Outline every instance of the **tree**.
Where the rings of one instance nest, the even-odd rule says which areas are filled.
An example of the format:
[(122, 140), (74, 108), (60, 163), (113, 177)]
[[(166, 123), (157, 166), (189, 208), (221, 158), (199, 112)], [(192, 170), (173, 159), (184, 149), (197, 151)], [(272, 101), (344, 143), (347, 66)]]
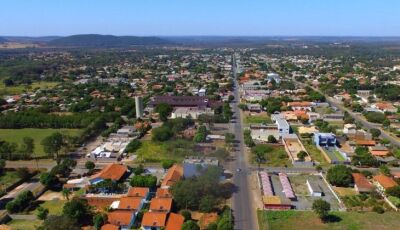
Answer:
[(201, 125), (197, 130), (195, 135), (194, 137), (194, 141), (198, 143), (203, 142), (207, 141), (206, 140), (207, 135), (208, 133), (207, 128), (203, 125)]
[(171, 112), (172, 112), (173, 108), (168, 104), (164, 103), (161, 103), (156, 106), (154, 111), (159, 114), (159, 116), (160, 120), (164, 122), (168, 120), (168, 117)]
[(150, 175), (136, 175), (132, 177), (130, 181), (130, 185), (133, 187), (155, 187), (157, 184), (157, 177)]
[(127, 151), (125, 152), (131, 153), (135, 152), (137, 150), (141, 147), (141, 142), (139, 140), (135, 139), (131, 141), (127, 146), (125, 150)]
[(24, 137), (23, 140), (23, 144), (21, 148), (21, 152), (25, 154), (26, 154), (27, 157), (25, 158), (30, 158), (30, 157), (34, 150), (34, 142), (33, 138), (29, 137)]
[(154, 141), (158, 141), (163, 142), (161, 141), (166, 141), (173, 137), (173, 133), (171, 129), (170, 128), (165, 126), (163, 126), (156, 128), (152, 129), (152, 140)]
[(91, 214), (90, 206), (88, 204), (86, 200), (78, 199), (73, 199), (64, 204), (63, 211), (63, 215), (64, 215), (72, 219), (76, 219), (78, 223), (81, 223), (85, 221)]
[(22, 211), (33, 201), (34, 197), (32, 192), (30, 191), (23, 191), (15, 198), (11, 201), (6, 204), (6, 208), (9, 213), (14, 213)]
[(398, 184), (397, 186), (391, 187), (387, 189), (386, 189), (385, 193), (390, 196), (394, 196), (395, 197), (400, 198), (400, 187)]
[(145, 170), (143, 165), (141, 164), (139, 164), (138, 167), (134, 168), (133, 171), (134, 175), (142, 175), (140, 174), (144, 173)]
[(81, 229), (78, 224), (77, 221), (67, 216), (61, 215), (63, 216), (50, 216), (44, 221), (42, 227), (41, 225), (41, 229), (46, 230), (79, 230)]
[(63, 137), (61, 133), (57, 132), (56, 132), (51, 135), (43, 139), (41, 143), (43, 145), (44, 151), (47, 154), (54, 157), (54, 153), (55, 154), (57, 159), (59, 156), (59, 152), (61, 149), (63, 145)]
[(59, 183), (59, 181), (56, 175), (52, 173), (47, 172), (43, 172), (40, 176), (40, 183), (48, 188), (52, 188), (53, 187)]
[(41, 220), (45, 220), (47, 217), (49, 213), (49, 210), (47, 208), (39, 207), (37, 210), (37, 218)]
[(331, 184), (335, 186), (346, 187), (350, 186), (350, 185), (353, 181), (352, 172), (351, 168), (349, 168), (343, 165), (335, 165), (328, 170), (327, 175), (327, 179)]
[(218, 202), (215, 197), (207, 195), (203, 197), (200, 200), (199, 206), (199, 210), (203, 212), (207, 212), (207, 213), (212, 211), (217, 204)]
[(302, 161), (306, 160), (305, 159), (305, 156), (306, 158), (308, 154), (304, 151), (300, 151), (297, 155), (298, 158)]
[(330, 209), (331, 209), (330, 205), (327, 201), (320, 199), (318, 199), (313, 202), (312, 207), (313, 211), (317, 214), (322, 221), (325, 221), (329, 214)]
[(107, 222), (107, 215), (105, 214), (99, 214), (101, 213), (97, 214), (93, 217), (93, 222), (95, 230), (100, 230), (103, 225)]
[(269, 135), (268, 138), (268, 142), (271, 143), (277, 143), (277, 142), (276, 138), (272, 135)]
[(381, 165), (379, 168), (379, 170), (383, 175), (390, 176), (391, 174), (391, 170), (385, 165)]
[(65, 188), (62, 189), (62, 194), (65, 199), (69, 200), (69, 196), (71, 195), (71, 191), (69, 189)]
[(234, 142), (235, 140), (235, 135), (232, 133), (225, 133), (225, 141), (226, 145), (230, 147)]
[(22, 168), (18, 168), (16, 171), (17, 174), (20, 179), (24, 180), (28, 178), (29, 178), (30, 174), (30, 173), (28, 169), (29, 168), (23, 167)]
[(188, 210), (181, 210), (180, 213), (184, 218), (185, 222), (192, 219), (191, 214), (192, 213)]
[(368, 131), (371, 133), (372, 137), (376, 139), (377, 138), (381, 135), (381, 131), (379, 129), (373, 128)]
[(187, 221), (182, 225), (182, 226), (181, 230), (200, 230), (200, 227), (196, 224), (197, 223), (191, 220)]
[(89, 171), (93, 171), (91, 170), (95, 169), (95, 163), (91, 161), (87, 161), (85, 164), (85, 168), (89, 170)]
[(0, 159), (0, 173), (3, 173), (3, 171), (6, 165), (6, 161), (4, 159)]
[(175, 161), (170, 159), (166, 159), (161, 161), (163, 162), (161, 163), (164, 170), (166, 170), (172, 167), (175, 162)]

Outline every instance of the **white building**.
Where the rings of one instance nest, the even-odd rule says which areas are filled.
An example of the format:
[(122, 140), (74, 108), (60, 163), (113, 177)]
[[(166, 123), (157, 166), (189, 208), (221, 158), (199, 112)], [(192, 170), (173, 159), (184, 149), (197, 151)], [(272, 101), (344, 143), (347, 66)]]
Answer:
[(321, 197), (323, 196), (323, 192), (321, 188), (318, 184), (313, 182), (314, 181), (307, 180), (306, 182), (308, 190), (309, 190), (311, 196)]

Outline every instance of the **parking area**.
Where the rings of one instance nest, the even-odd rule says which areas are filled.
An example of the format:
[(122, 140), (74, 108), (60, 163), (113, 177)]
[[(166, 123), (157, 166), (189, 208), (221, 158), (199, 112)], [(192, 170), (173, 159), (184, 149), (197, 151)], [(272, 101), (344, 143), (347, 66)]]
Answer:
[[(330, 203), (332, 210), (338, 210), (339, 206), (338, 201), (328, 187), (328, 186), (324, 181), (321, 176), (317, 175), (305, 174), (288, 174), (288, 178), (291, 185), (296, 196), (296, 199), (290, 201), (293, 206), (296, 210), (311, 210), (312, 208), (313, 201), (320, 198)], [(270, 173), (270, 177), (273, 188), (275, 195), (285, 198), (285, 194), (283, 192), (283, 188), (280, 182), (278, 175)], [(319, 187), (323, 194), (322, 197), (312, 196), (308, 188), (307, 184), (307, 180)]]

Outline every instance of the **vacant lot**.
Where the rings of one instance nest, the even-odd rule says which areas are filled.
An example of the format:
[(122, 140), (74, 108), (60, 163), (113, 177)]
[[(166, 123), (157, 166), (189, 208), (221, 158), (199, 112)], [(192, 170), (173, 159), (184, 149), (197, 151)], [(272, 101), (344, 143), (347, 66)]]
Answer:
[(20, 94), (26, 91), (27, 92), (38, 89), (44, 89), (48, 88), (50, 89), (55, 87), (58, 83), (56, 82), (35, 82), (30, 85), (26, 85), (10, 86), (9, 87), (5, 86), (2, 80), (0, 82), (0, 95), (7, 95)]
[(190, 156), (197, 155), (194, 151), (194, 144), (192, 141), (184, 140), (171, 140), (164, 142), (156, 142), (149, 140), (143, 140), (140, 148), (136, 151), (137, 155), (137, 162), (158, 162), (165, 159), (172, 159), (178, 161), (183, 160), (186, 156)]
[(18, 181), (20, 180), (20, 179), (15, 171), (5, 171), (0, 177), (0, 191), (1, 191), (12, 185)]
[(291, 167), (292, 165), (283, 146), (272, 145), (266, 144), (259, 144), (251, 149), (251, 160), (253, 164), (258, 164), (256, 160), (256, 156), (255, 152), (262, 152), (264, 155), (265, 160), (266, 161), (261, 164), (262, 166), (279, 167)]
[(245, 113), (244, 122), (247, 124), (257, 124), (268, 123), (272, 123), (270, 116), (265, 112), (260, 113), (256, 113), (252, 114), (247, 112)]
[(49, 210), (49, 215), (61, 215), (62, 213), (63, 208), (66, 201), (62, 200), (52, 200), (50, 201), (38, 201), (36, 209), (29, 212), (29, 214), (36, 215), (37, 215), (37, 209), (40, 207), (42, 207)]
[(338, 229), (353, 230), (373, 230), (377, 229), (384, 230), (398, 229), (400, 225), (400, 214), (395, 212), (387, 212), (383, 214), (378, 214), (374, 212), (366, 212), (362, 213), (354, 212), (332, 212), (333, 217), (331, 222), (326, 223), (322, 223), (315, 213), (310, 211), (258, 211), (258, 217), (260, 230), (270, 229), (268, 230), (286, 230), (290, 229), (303, 230), (309, 229), (318, 230)]
[(4, 140), (8, 142), (12, 142), (14, 143), (21, 144), (24, 137), (30, 137), (34, 139), (35, 149), (34, 147), (35, 155), (36, 156), (42, 156), (45, 154), (41, 142), (43, 139), (55, 132), (59, 132), (65, 135), (76, 136), (80, 135), (81, 130), (79, 129), (43, 129), (27, 128), (25, 129), (0, 129), (0, 140)]

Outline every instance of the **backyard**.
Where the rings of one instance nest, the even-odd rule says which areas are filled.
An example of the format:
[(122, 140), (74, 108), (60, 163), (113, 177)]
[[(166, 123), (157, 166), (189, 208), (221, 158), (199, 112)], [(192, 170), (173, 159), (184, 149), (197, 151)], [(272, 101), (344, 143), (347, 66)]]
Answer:
[(16, 171), (5, 171), (0, 177), (0, 191), (2, 191), (8, 187), (12, 185), (18, 181), (20, 180), (20, 179), (17, 174)]
[(34, 145), (35, 145), (34, 149), (35, 155), (33, 156), (44, 156), (45, 152), (44, 154), (43, 146), (41, 145), (41, 141), (48, 136), (55, 132), (59, 132), (65, 135), (76, 136), (80, 135), (81, 130), (79, 129), (42, 129), (30, 128), (26, 128), (24, 129), (0, 129), (0, 140), (4, 140), (5, 141), (14, 143), (21, 144), (24, 137), (32, 137), (34, 140)]
[(378, 229), (382, 230), (397, 229), (400, 224), (400, 214), (395, 212), (387, 212), (383, 214), (379, 214), (374, 212), (331, 212), (332, 217), (330, 222), (326, 223), (321, 222), (321, 221), (314, 212), (308, 211), (296, 211), (292, 210), (290, 211), (258, 211), (258, 218), (260, 230), (266, 230), (264, 229), (275, 230), (277, 229), (282, 230), (290, 229), (303, 230), (309, 229), (318, 230), (332, 229), (361, 230), (373, 230)]
[(141, 147), (136, 151), (137, 157), (137, 162), (158, 162), (165, 159), (170, 159), (178, 161), (182, 161), (186, 156), (191, 156), (198, 154), (194, 152), (194, 143), (191, 141), (185, 140), (171, 140), (164, 142), (157, 142), (149, 140), (145, 140), (141, 141)]

